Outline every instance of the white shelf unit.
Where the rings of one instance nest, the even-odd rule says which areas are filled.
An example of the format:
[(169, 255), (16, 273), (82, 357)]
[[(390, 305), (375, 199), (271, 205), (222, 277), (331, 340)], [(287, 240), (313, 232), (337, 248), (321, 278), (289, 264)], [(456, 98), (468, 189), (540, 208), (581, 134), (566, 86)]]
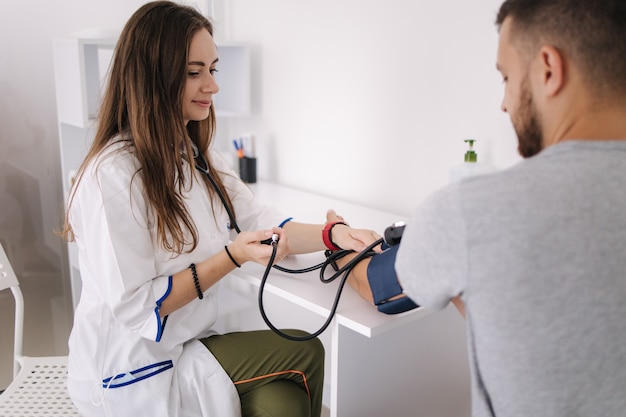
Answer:
[[(61, 165), (64, 197), (67, 198), (74, 174), (87, 153), (95, 132), (98, 110), (103, 89), (117, 39), (117, 34), (104, 33), (96, 31), (89, 31), (73, 36), (57, 39), (53, 43), (53, 50)], [(244, 44), (218, 44), (219, 63), (216, 78), (221, 90), (214, 98), (215, 111), (218, 117), (247, 116), (250, 110), (250, 47)], [(69, 284), (74, 308), (76, 308), (80, 294), (81, 288), (77, 249), (71, 242), (67, 247), (68, 259), (68, 268), (64, 268), (69, 278)]]

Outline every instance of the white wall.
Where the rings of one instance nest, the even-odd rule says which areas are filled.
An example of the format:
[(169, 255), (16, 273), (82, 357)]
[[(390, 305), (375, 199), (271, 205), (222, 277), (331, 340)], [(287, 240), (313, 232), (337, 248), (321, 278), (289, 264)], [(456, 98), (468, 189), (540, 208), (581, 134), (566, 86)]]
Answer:
[(369, 0), (320, 0), (313, 2), (282, 0), (236, 0), (229, 3), (225, 10), (216, 9), (217, 26), (224, 22), (225, 32), (217, 31), (218, 40), (247, 42), (253, 45), (253, 118), (229, 122), (231, 137), (248, 131), (256, 132), (260, 142), (259, 175), (281, 183), (338, 197), (405, 215), (433, 190), (447, 183), (449, 168), (462, 160), (466, 146), (462, 139), (476, 137), (479, 159), (501, 168), (517, 162), (516, 142), (508, 117), (499, 110), (503, 89), (500, 76), (495, 69), (497, 32), (493, 22), (501, 0), (436, 2), (396, 0), (382, 2)]

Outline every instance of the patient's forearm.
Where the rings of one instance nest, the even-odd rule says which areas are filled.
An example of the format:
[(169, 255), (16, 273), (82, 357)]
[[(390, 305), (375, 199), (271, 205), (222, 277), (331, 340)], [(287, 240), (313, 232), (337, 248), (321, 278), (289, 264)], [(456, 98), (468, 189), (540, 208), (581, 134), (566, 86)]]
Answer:
[[(367, 269), (370, 262), (370, 258), (366, 258), (354, 266), (347, 279), (348, 284), (363, 298), (373, 304), (373, 297), (367, 275)], [(350, 261), (358, 255), (355, 252), (354, 254), (350, 254), (336, 261), (339, 268), (343, 267)]]

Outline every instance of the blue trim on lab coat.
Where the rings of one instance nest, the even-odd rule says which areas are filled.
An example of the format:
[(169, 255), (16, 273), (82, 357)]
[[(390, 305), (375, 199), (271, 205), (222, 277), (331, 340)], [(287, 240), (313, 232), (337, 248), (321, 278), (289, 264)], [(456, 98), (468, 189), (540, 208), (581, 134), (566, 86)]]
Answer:
[(165, 316), (161, 323), (161, 318), (159, 313), (161, 306), (162, 302), (169, 296), (172, 287), (173, 277), (170, 275), (168, 278), (168, 286), (166, 291), (164, 295), (156, 302), (156, 306), (154, 311), (156, 316), (157, 322), (157, 334), (155, 340), (156, 342), (160, 342), (167, 320), (169, 316)]

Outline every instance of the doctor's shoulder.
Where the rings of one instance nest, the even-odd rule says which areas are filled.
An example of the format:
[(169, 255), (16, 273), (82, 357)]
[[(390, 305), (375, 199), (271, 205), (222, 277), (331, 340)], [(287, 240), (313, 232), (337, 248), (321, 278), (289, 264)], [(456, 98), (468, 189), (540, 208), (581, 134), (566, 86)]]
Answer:
[(137, 175), (140, 170), (140, 165), (130, 149), (122, 143), (115, 142), (109, 145), (105, 148), (88, 163), (84, 170), (83, 175), (78, 186), (78, 190), (84, 187), (89, 188), (95, 187), (102, 188), (104, 182), (109, 186), (119, 187), (126, 189), (130, 187), (132, 182), (138, 181), (142, 183), (142, 175)]

